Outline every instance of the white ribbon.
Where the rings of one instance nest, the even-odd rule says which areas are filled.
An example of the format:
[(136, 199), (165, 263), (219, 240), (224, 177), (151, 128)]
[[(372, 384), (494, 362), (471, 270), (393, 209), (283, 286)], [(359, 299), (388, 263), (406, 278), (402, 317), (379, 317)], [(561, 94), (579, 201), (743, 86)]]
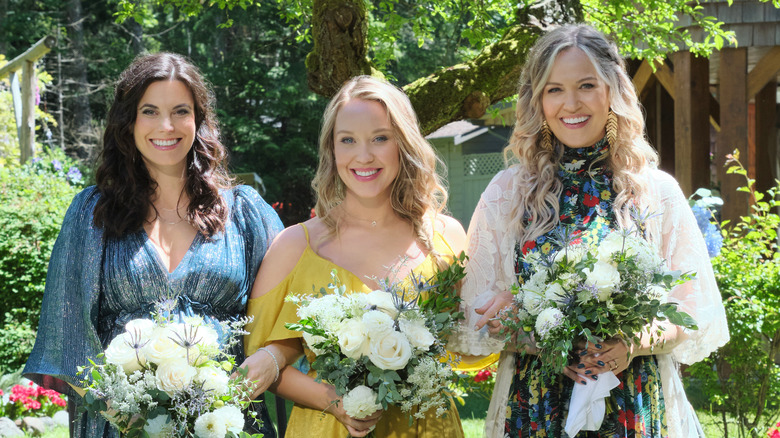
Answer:
[(580, 430), (593, 431), (599, 430), (602, 424), (605, 413), (605, 398), (609, 396), (611, 390), (620, 384), (620, 380), (610, 371), (599, 375), (599, 380), (587, 380), (587, 384), (583, 385), (579, 383), (575, 383), (570, 399), (568, 413), (565, 426), (565, 431), (570, 437), (574, 437)]

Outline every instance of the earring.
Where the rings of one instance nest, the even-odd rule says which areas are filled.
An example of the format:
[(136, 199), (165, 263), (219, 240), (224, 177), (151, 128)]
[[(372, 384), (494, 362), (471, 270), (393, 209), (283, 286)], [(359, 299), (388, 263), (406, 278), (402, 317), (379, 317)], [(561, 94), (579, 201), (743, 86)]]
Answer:
[(606, 125), (606, 137), (610, 147), (614, 147), (616, 143), (617, 139), (618, 129), (618, 120), (616, 115), (610, 108), (608, 115)]
[(551, 151), (553, 150), (552, 141), (552, 134), (548, 124), (545, 119), (542, 124), (540, 132), (541, 138), (541, 145), (544, 150)]

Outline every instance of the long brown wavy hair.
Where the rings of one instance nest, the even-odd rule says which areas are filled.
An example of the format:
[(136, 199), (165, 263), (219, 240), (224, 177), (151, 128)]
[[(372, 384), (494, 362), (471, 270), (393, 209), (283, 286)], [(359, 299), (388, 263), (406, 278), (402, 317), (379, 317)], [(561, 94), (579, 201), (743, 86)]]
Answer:
[(399, 173), (391, 185), (391, 205), (396, 214), (411, 223), (418, 240), (434, 257), (438, 262), (440, 257), (433, 249), (433, 216), (441, 211), (447, 200), (447, 193), (436, 170), (437, 164), (441, 162), (432, 147), (423, 136), (420, 130), (416, 114), (408, 98), (402, 90), (382, 80), (368, 76), (358, 76), (348, 80), (331, 100), (325, 110), (319, 142), (319, 164), (312, 184), (317, 196), (315, 212), (329, 229), (330, 235), (337, 234), (339, 216), (332, 214), (344, 199), (346, 189), (338, 174), (335, 162), (334, 147), (334, 129), (336, 116), (341, 107), (350, 100), (357, 99), (379, 102), (387, 112), (400, 153), (400, 166)]
[(114, 100), (109, 112), (96, 174), (97, 188), (101, 195), (95, 207), (94, 216), (94, 225), (103, 229), (105, 237), (120, 237), (141, 228), (151, 209), (157, 213), (152, 201), (158, 183), (152, 179), (134, 140), (133, 130), (137, 115), (137, 107), (148, 86), (153, 82), (176, 80), (185, 84), (193, 95), (196, 130), (194, 142), (187, 156), (184, 189), (189, 199), (186, 216), (187, 221), (208, 239), (223, 230), (228, 216), (227, 206), (219, 191), (232, 186), (226, 169), (227, 153), (219, 138), (219, 127), (214, 112), (215, 99), (213, 93), (197, 68), (181, 55), (165, 52), (137, 57), (120, 76), (115, 91)]
[(526, 190), (518, 190), (513, 202), (511, 227), (516, 231), (521, 242), (532, 240), (557, 226), (559, 215), (559, 197), (563, 187), (556, 173), (565, 146), (555, 139), (553, 150), (547, 150), (541, 146), (540, 132), (544, 118), (542, 106), (542, 94), (557, 55), (566, 49), (577, 48), (583, 51), (591, 61), (600, 77), (609, 87), (610, 108), (617, 115), (618, 125), (616, 142), (609, 147), (608, 165), (614, 174), (613, 185), (617, 193), (613, 206), (618, 224), (622, 227), (630, 225), (629, 210), (630, 205), (644, 206), (649, 189), (643, 171), (656, 166), (659, 158), (644, 136), (644, 121), (635, 89), (616, 46), (601, 33), (588, 25), (564, 25), (544, 35), (532, 47), (520, 78), (514, 130), (509, 144), (504, 151), (507, 161), (516, 163), (518, 183)]

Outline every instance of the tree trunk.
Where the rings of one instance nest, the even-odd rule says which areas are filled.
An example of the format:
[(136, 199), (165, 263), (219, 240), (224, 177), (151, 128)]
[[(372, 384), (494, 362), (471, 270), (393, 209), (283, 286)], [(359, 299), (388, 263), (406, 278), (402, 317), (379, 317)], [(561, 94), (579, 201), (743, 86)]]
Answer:
[[(450, 121), (481, 117), (489, 106), (516, 93), (518, 78), (529, 49), (545, 29), (544, 23), (566, 23), (582, 21), (582, 8), (579, 0), (558, 0), (545, 3), (541, 6), (517, 11), (518, 25), (508, 29), (500, 41), (484, 49), (478, 57), (468, 62), (443, 69), (427, 77), (419, 79), (404, 87), (418, 115), (423, 132), (427, 134)], [(313, 51), (306, 57), (309, 87), (318, 94), (328, 97), (333, 95), (347, 79), (360, 74), (382, 75), (372, 67), (368, 54), (368, 41), (367, 36), (368, 20), (364, 2), (360, 0), (314, 0), (312, 20)]]
[[(0, 39), (0, 54), (6, 55), (6, 60), (9, 61), (8, 45), (4, 39)], [(8, 0), (0, 0), (0, 16), (7, 17), (8, 13)]]
[(72, 137), (70, 153), (74, 154), (81, 158), (86, 158), (94, 145), (94, 138), (91, 128), (91, 114), (88, 96), (87, 64), (85, 60), (83, 22), (84, 18), (80, 0), (68, 0), (66, 5), (68, 34), (70, 39), (70, 49), (72, 60), (66, 72), (70, 97), (66, 103), (70, 116), (70, 125), (68, 129)]

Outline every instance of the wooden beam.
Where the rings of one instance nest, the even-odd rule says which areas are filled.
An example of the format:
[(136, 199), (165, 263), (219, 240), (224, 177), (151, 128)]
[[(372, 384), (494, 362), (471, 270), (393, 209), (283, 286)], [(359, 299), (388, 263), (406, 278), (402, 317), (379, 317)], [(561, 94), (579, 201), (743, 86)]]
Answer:
[(24, 68), (24, 61), (29, 60), (35, 62), (51, 50), (56, 45), (56, 39), (52, 36), (46, 36), (40, 40), (28, 50), (15, 58), (0, 68), (0, 79), (1, 79), (13, 72)]
[(640, 100), (645, 97), (650, 90), (651, 86), (655, 83), (655, 78), (651, 67), (647, 60), (643, 60), (640, 66), (632, 79), (635, 89)]
[(23, 65), (22, 72), (22, 81), (21, 85), (22, 93), (22, 116), (21, 135), (19, 139), (20, 151), (20, 161), (22, 165), (29, 159), (34, 156), (34, 142), (35, 138), (34, 134), (35, 122), (35, 92), (36, 78), (34, 62), (30, 60), (26, 60)]
[(774, 186), (774, 181), (777, 162), (776, 150), (777, 130), (775, 123), (777, 112), (777, 81), (773, 78), (756, 94), (755, 105), (755, 120), (756, 174), (756, 190), (763, 192)]
[(747, 157), (746, 147), (748, 140), (747, 128), (748, 124), (747, 87), (747, 48), (725, 48), (720, 52), (719, 81), (721, 128), (716, 145), (715, 160), (722, 198), (724, 202), (721, 218), (730, 220), (734, 223), (749, 212), (747, 193), (738, 192), (736, 188), (747, 185), (745, 179), (740, 175), (726, 173), (726, 155), (731, 154), (735, 149), (739, 149), (743, 158)]
[(710, 188), (710, 164), (709, 155), (710, 151), (709, 104), (709, 69), (708, 58), (696, 57), (687, 50), (672, 54), (675, 68), (673, 81), (675, 88), (674, 112), (675, 116), (674, 128), (675, 136), (675, 176), (685, 194), (689, 196), (699, 188)]
[(749, 100), (757, 94), (771, 80), (777, 76), (780, 71), (780, 46), (774, 46), (771, 50), (762, 57), (755, 65), (752, 71), (749, 73), (747, 81), (747, 99)]
[(666, 62), (664, 62), (658, 65), (654, 74), (666, 91), (670, 94), (673, 99), (676, 99), (675, 89), (674, 82), (674, 74), (669, 66)]

